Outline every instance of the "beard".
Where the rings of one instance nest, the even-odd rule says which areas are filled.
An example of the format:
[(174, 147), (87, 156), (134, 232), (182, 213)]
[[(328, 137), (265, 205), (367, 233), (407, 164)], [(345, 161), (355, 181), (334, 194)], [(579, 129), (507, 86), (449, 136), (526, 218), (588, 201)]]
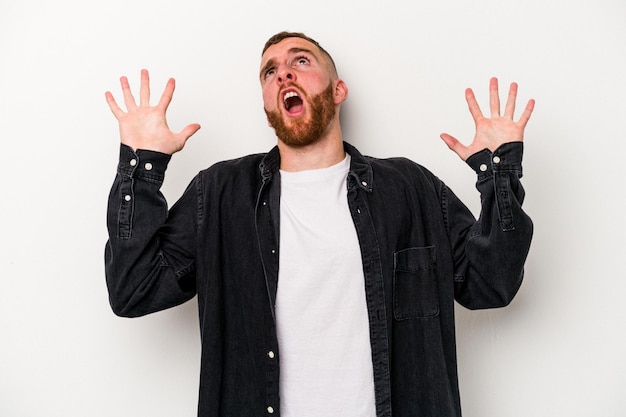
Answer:
[(335, 115), (336, 110), (333, 100), (333, 87), (331, 82), (327, 88), (322, 92), (314, 96), (309, 101), (307, 95), (303, 99), (310, 102), (311, 116), (308, 120), (290, 120), (288, 124), (283, 118), (280, 110), (272, 111), (265, 110), (269, 122), (274, 129), (278, 138), (284, 143), (289, 146), (301, 147), (312, 144), (319, 140), (327, 130)]

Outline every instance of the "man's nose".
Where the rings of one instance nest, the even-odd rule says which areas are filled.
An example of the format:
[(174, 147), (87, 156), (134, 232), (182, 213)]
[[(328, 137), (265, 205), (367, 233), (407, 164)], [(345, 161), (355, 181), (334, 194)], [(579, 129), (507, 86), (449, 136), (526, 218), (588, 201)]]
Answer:
[(278, 69), (278, 76), (277, 78), (280, 83), (283, 83), (289, 81), (295, 81), (295, 74), (292, 69), (292, 68), (286, 65), (281, 65)]

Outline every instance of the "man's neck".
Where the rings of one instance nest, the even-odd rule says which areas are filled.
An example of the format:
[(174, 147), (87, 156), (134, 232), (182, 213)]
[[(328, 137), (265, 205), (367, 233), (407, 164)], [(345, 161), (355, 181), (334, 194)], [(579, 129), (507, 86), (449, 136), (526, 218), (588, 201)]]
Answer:
[(333, 135), (323, 138), (310, 145), (299, 147), (288, 146), (279, 140), (278, 143), (281, 159), (280, 169), (285, 171), (292, 172), (307, 170), (326, 168), (334, 165), (342, 161), (345, 157), (345, 153), (341, 134)]

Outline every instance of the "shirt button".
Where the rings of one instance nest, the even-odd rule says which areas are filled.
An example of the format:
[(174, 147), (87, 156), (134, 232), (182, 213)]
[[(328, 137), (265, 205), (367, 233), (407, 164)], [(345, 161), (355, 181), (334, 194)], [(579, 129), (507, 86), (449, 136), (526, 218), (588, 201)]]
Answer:
[(148, 162), (148, 163), (145, 164), (145, 169), (149, 171), (152, 170), (153, 166), (152, 164)]
[(362, 183), (361, 184), (366, 187), (368, 184), (366, 181), (362, 181)]
[(269, 414), (273, 414), (274, 412), (274, 411), (273, 407), (269, 406), (268, 408), (267, 406), (267, 411)]
[(496, 156), (493, 157), (493, 162), (496, 164), (500, 163), (501, 160), (500, 157)]
[(484, 172), (487, 171), (487, 167), (488, 168), (486, 164), (481, 164), (480, 167), (480, 171)]
[(124, 200), (128, 202), (129, 201), (131, 200), (131, 196), (129, 195), (125, 195)]
[(271, 359), (274, 359), (275, 357), (275, 355), (273, 351), (269, 351), (268, 353), (268, 357)]
[(136, 159), (131, 159), (129, 163), (131, 164), (129, 165), (134, 167), (135, 165), (136, 167), (137, 161)]

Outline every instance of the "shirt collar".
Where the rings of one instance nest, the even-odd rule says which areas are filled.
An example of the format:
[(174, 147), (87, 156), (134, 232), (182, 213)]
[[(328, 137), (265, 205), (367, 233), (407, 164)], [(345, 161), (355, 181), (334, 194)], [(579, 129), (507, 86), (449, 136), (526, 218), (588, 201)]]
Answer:
[[(351, 164), (348, 176), (353, 178), (357, 186), (368, 192), (372, 192), (373, 186), (373, 178), (372, 167), (365, 157), (353, 146), (344, 141), (344, 149), (351, 157)], [(274, 174), (278, 172), (280, 167), (280, 154), (277, 146), (275, 146), (264, 157), (259, 166), (261, 176), (264, 182), (270, 180)]]

